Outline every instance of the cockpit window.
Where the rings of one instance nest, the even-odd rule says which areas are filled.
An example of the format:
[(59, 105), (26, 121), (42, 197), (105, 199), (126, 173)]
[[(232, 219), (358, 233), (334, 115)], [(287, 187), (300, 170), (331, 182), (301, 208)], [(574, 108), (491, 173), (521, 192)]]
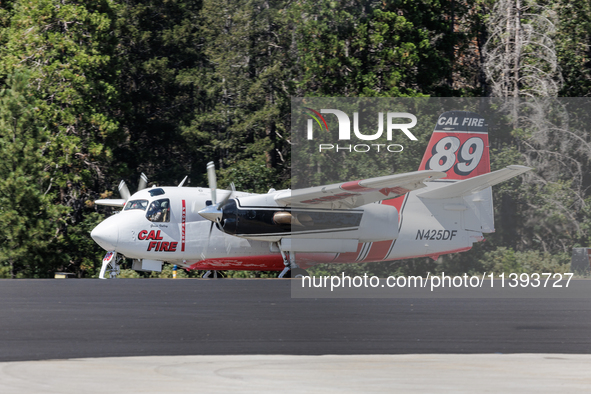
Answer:
[(133, 210), (135, 209), (146, 210), (146, 209), (148, 205), (148, 200), (131, 200), (133, 201), (128, 201), (125, 206), (124, 210)]
[(155, 189), (151, 189), (148, 191), (149, 193), (152, 197), (165, 194), (164, 190), (161, 188), (153, 188)]
[(147, 219), (153, 222), (170, 222), (170, 204), (169, 199), (159, 199), (161, 200), (156, 200), (151, 203), (148, 210), (146, 215)]

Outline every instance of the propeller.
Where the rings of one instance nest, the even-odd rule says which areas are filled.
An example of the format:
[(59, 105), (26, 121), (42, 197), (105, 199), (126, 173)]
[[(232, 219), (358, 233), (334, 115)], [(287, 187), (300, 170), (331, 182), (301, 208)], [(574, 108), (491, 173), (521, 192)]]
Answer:
[[(215, 166), (213, 162), (209, 162), (207, 165), (207, 172), (210, 191), (211, 189), (211, 197), (212, 205), (209, 206), (203, 209), (198, 212), (201, 216), (211, 221), (213, 227), (213, 223), (220, 223), (223, 215), (223, 208), (229, 200), (235, 193), (236, 189), (233, 183), (230, 184), (231, 189), (230, 193), (226, 194), (218, 204), (217, 201), (217, 184), (215, 170)], [(211, 234), (211, 228), (210, 230), (210, 236)]]
[[(118, 186), (119, 193), (122, 198), (120, 199), (100, 199), (95, 201), (95, 204), (100, 205), (107, 206), (120, 207), (124, 207), (127, 202), (131, 196), (129, 189), (124, 180), (121, 181)], [(146, 188), (148, 183), (148, 179), (146, 175), (142, 172), (140, 176), (138, 187), (138, 191)]]
[(221, 224), (221, 220), (223, 215), (223, 208), (230, 199), (234, 195), (236, 191), (234, 183), (230, 184), (231, 191), (222, 197), (219, 203), (217, 201), (217, 183), (215, 171), (215, 166), (213, 162), (209, 162), (207, 165), (207, 171), (209, 186), (211, 193), (211, 197), (212, 205), (206, 207), (198, 212), (203, 217), (211, 221), (207, 242), (205, 249), (201, 256), (204, 260), (207, 253), (208, 247), (214, 224), (216, 223)]

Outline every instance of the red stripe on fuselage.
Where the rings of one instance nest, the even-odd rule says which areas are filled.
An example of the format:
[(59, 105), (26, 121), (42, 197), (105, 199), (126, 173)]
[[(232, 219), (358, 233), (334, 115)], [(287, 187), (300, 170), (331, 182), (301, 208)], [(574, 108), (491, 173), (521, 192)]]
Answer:
[(402, 217), (402, 209), (404, 202), (408, 195), (409, 194), (404, 194), (404, 195), (391, 199), (387, 200), (383, 200), (382, 203), (384, 205), (394, 206), (397, 210), (398, 214), (398, 221), (399, 225), (400, 225)]
[(367, 256), (363, 261), (369, 262), (372, 261), (379, 261), (384, 260), (394, 240), (388, 240), (386, 241), (381, 241), (373, 243), (369, 252)]
[(202, 260), (193, 264), (188, 268), (195, 270), (238, 270), (261, 271), (281, 271), (285, 267), (281, 255), (276, 254), (274, 255), (246, 256), (231, 258), (215, 258)]
[(332, 262), (336, 263), (354, 263), (359, 255), (363, 246), (363, 243), (358, 243), (358, 247), (356, 252), (352, 252), (342, 253)]
[(185, 239), (186, 219), (186, 204), (185, 200), (182, 200), (182, 231), (181, 237), (182, 235), (181, 242), (181, 252), (185, 252)]
[[(385, 241), (381, 241), (373, 243), (367, 257), (363, 260), (368, 262), (373, 261), (381, 261), (386, 259), (387, 255), (391, 248), (395, 240), (389, 240)], [(388, 205), (393, 206), (397, 209), (398, 215), (398, 223), (400, 224), (402, 216), (402, 207), (407, 194), (396, 198), (382, 201), (382, 205)]]

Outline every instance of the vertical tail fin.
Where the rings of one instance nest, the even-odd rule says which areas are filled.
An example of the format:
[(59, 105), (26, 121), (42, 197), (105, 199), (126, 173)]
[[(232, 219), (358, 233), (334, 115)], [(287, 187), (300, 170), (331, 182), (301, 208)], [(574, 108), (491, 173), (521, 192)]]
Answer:
[(419, 170), (433, 170), (442, 171), (447, 173), (446, 179), (453, 179), (462, 180), (490, 172), (490, 163), (488, 133), (488, 125), (485, 119), (476, 113), (464, 111), (449, 111), (440, 115), (419, 168)]

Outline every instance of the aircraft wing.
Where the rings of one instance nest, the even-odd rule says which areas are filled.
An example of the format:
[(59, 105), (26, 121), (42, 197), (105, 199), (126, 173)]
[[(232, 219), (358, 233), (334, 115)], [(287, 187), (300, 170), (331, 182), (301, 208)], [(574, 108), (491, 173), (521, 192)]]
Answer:
[(95, 200), (94, 203), (98, 205), (108, 206), (117, 207), (124, 207), (127, 200), (125, 199), (98, 199), (100, 200)]
[(441, 178), (447, 176), (444, 172), (429, 170), (365, 179), (335, 184), (280, 192), (275, 197), (275, 201), (281, 206), (289, 206), (298, 208), (319, 208), (328, 209), (353, 208), (374, 202), (394, 198), (413, 190), (425, 187), (425, 181)]

